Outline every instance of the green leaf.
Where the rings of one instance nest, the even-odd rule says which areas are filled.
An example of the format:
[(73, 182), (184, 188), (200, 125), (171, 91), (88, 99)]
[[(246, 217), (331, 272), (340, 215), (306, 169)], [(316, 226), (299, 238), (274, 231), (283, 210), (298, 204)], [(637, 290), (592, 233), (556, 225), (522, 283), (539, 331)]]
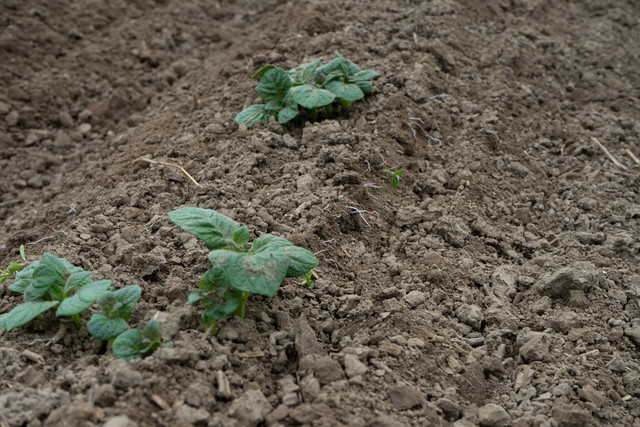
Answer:
[(254, 241), (251, 251), (247, 253), (242, 253), (219, 250), (209, 252), (209, 259), (212, 265), (218, 267), (216, 274), (220, 275), (232, 287), (238, 290), (272, 297), (276, 293), (285, 277), (293, 277), (306, 273), (317, 264), (317, 260), (313, 254), (302, 248), (296, 247), (286, 239), (270, 235), (264, 235)]
[(87, 328), (90, 334), (96, 339), (106, 341), (111, 339), (119, 335), (128, 329), (128, 324), (126, 320), (121, 318), (110, 318), (101, 313), (93, 315), (87, 324)]
[(354, 74), (352, 80), (354, 82), (363, 81), (367, 81), (379, 76), (380, 75), (376, 72), (372, 70), (364, 70), (366, 71), (361, 71)]
[(363, 91), (361, 92), (365, 93), (365, 94), (370, 92), (372, 88), (372, 82), (368, 81), (358, 81), (354, 83)]
[(276, 67), (266, 71), (258, 83), (257, 90), (260, 96), (266, 101), (278, 101), (283, 100), (292, 86), (292, 82), (290, 77), (283, 68)]
[(305, 275), (318, 265), (318, 261), (314, 254), (308, 250), (297, 246), (289, 246), (281, 249), (284, 255), (288, 256), (289, 262), (289, 266), (285, 277), (296, 277)]
[(64, 259), (56, 257), (48, 253), (44, 253), (32, 272), (32, 283), (25, 288), (24, 293), (26, 301), (35, 301), (45, 297), (48, 293), (48, 299), (53, 299), (62, 301), (69, 292), (75, 288), (80, 288), (88, 283), (91, 283), (91, 272), (87, 272), (78, 267), (74, 266)]
[(213, 307), (203, 312), (201, 317), (203, 322), (207, 325), (210, 325), (212, 322), (221, 320), (231, 315), (236, 311), (242, 301), (234, 298)]
[(112, 345), (112, 347), (115, 357), (129, 361), (142, 357), (142, 351), (144, 348), (142, 341), (142, 331), (135, 329), (122, 332), (115, 340)]
[(43, 297), (51, 290), (53, 294), (57, 297), (56, 299), (61, 300), (67, 273), (66, 265), (58, 258), (48, 253), (44, 253), (40, 260), (35, 267), (32, 274), (32, 283), (24, 290), (25, 300), (28, 302), (37, 300)]
[(27, 302), (17, 306), (7, 314), (4, 319), (6, 330), (10, 331), (15, 328), (26, 324), (38, 316), (42, 313), (59, 304), (59, 301), (36, 301), (34, 302)]
[(12, 274), (22, 269), (26, 264), (18, 263), (12, 263), (7, 266), (7, 272), (10, 274)]
[(335, 98), (335, 95), (327, 90), (318, 88), (310, 84), (305, 84), (305, 85), (293, 87), (291, 91), (297, 103), (306, 108), (312, 109), (331, 104)]
[(298, 108), (298, 104), (295, 98), (293, 93), (290, 91), (287, 95), (283, 101), (284, 105), (282, 109), (278, 114), (278, 121), (280, 124), (284, 124), (298, 116), (299, 113)]
[(246, 253), (240, 253), (221, 250), (209, 252), (209, 259), (212, 264), (220, 267), (226, 275), (226, 278), (232, 287), (238, 290), (272, 297), (276, 293), (286, 274), (288, 267), (288, 263), (286, 258), (279, 256), (272, 250), (267, 250), (256, 254)]
[(341, 81), (336, 80), (332, 81), (325, 85), (326, 89), (334, 93), (337, 98), (347, 101), (356, 101), (363, 98), (364, 94), (360, 88), (356, 84), (352, 84), (344, 83)]
[(349, 77), (353, 76), (360, 71), (359, 67), (354, 63), (352, 61), (346, 60), (341, 66), (341, 71), (342, 69), (344, 75)]
[(271, 112), (269, 113), (275, 114), (279, 112), (283, 107), (280, 101), (269, 101), (265, 106), (265, 110)]
[(292, 78), (297, 86), (306, 83), (314, 74), (322, 58), (318, 58), (308, 63), (304, 64), (297, 68), (290, 70), (288, 73)]
[(251, 77), (257, 78), (261, 78), (264, 74), (265, 73), (270, 70), (276, 68), (274, 65), (268, 65), (264, 66)]
[(285, 108), (279, 112), (278, 117), (278, 121), (280, 124), (284, 124), (296, 118), (299, 114), (298, 110), (294, 110), (289, 108)]
[(242, 247), (249, 242), (250, 236), (249, 230), (247, 226), (243, 226), (234, 232), (234, 233), (232, 238), (237, 245), (241, 247)]
[(241, 228), (240, 224), (221, 214), (213, 210), (190, 207), (179, 209), (169, 213), (169, 217), (175, 225), (203, 240), (209, 250), (235, 247), (234, 234)]
[(235, 118), (235, 122), (238, 124), (245, 123), (249, 127), (261, 121), (268, 123), (270, 118), (273, 114), (273, 112), (267, 110), (265, 105), (261, 104), (257, 104), (250, 106), (238, 114)]
[(143, 346), (145, 346), (141, 352), (142, 356), (145, 357), (151, 354), (158, 348), (161, 346), (161, 336), (159, 330), (159, 323), (157, 320), (153, 319), (143, 328), (141, 336)]
[(105, 315), (110, 318), (122, 318), (126, 320), (130, 317), (131, 312), (139, 300), (141, 293), (141, 288), (137, 285), (129, 285), (114, 292), (110, 291), (106, 291), (100, 296), (96, 302)]
[(28, 266), (17, 274), (13, 284), (7, 288), (12, 291), (17, 293), (24, 294), (26, 288), (32, 284), (33, 278), (33, 272), (40, 262), (41, 261), (35, 261)]
[(341, 67), (345, 60), (344, 57), (337, 52), (335, 52), (333, 60), (317, 69), (315, 74), (322, 73), (326, 75), (341, 68)]
[(210, 292), (222, 287), (225, 291), (228, 286), (229, 286), (228, 279), (223, 269), (218, 266), (214, 265), (213, 267), (205, 272), (202, 277), (198, 287), (208, 292)]
[(200, 301), (204, 298), (206, 298), (206, 292), (201, 289), (197, 289), (192, 291), (188, 297), (188, 303), (192, 305)]
[(56, 317), (66, 316), (70, 316), (81, 313), (91, 306), (100, 296), (108, 290), (112, 282), (109, 280), (101, 280), (103, 281), (92, 282), (84, 286), (74, 295), (63, 300), (56, 312)]
[(5, 329), (6, 327), (6, 323), (5, 318), (6, 320), (7, 313), (0, 315), (0, 330)]

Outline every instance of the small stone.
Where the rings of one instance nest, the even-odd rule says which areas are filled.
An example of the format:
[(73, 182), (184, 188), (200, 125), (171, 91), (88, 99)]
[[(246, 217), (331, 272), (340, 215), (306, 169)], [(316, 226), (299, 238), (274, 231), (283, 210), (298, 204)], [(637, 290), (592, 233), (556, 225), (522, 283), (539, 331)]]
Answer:
[(324, 355), (327, 353), (319, 342), (314, 331), (308, 323), (305, 317), (301, 316), (296, 321), (294, 326), (295, 336), (295, 346), (299, 359), (300, 359), (307, 355)]
[(83, 136), (86, 136), (92, 129), (92, 125), (89, 123), (84, 123), (80, 125), (79, 125), (77, 129), (79, 133)]
[(315, 401), (318, 396), (320, 392), (320, 383), (316, 378), (311, 375), (306, 375), (308, 376), (303, 377), (301, 381), (300, 386), (303, 397), (305, 401), (311, 402)]
[(579, 397), (589, 402), (590, 402), (598, 408), (600, 408), (604, 405), (605, 401), (604, 397), (600, 391), (596, 390), (592, 385), (586, 384), (579, 392)]
[(552, 392), (554, 396), (567, 396), (571, 394), (572, 392), (572, 387), (567, 383), (562, 383), (555, 386), (552, 390)]
[(547, 296), (543, 296), (534, 302), (530, 307), (531, 312), (532, 312), (536, 314), (541, 315), (543, 314), (552, 307), (552, 302), (551, 298)]
[(511, 422), (511, 418), (505, 409), (496, 404), (490, 403), (485, 405), (478, 410), (478, 418), (480, 426), (495, 427), (504, 427), (509, 426)]
[(27, 184), (29, 187), (36, 188), (41, 188), (45, 185), (44, 184), (42, 176), (38, 175), (35, 175), (28, 179)]
[(191, 360), (198, 360), (198, 355), (196, 351), (183, 348), (167, 348), (161, 347), (155, 354), (158, 359), (170, 363), (183, 364)]
[(214, 390), (208, 385), (200, 383), (193, 384), (186, 390), (184, 398), (186, 403), (196, 408), (201, 408), (210, 409), (215, 403)]
[(418, 338), (412, 337), (407, 340), (407, 345), (411, 347), (424, 348), (425, 346), (425, 342), (422, 340)]
[(477, 305), (471, 304), (463, 304), (458, 307), (455, 312), (456, 317), (463, 323), (468, 325), (477, 330), (481, 329), (482, 322), (484, 318), (482, 311)]
[(74, 121), (72, 117), (68, 112), (64, 111), (60, 111), (59, 114), (59, 121), (62, 126), (69, 128), (73, 126), (74, 125)]
[(535, 336), (524, 344), (519, 351), (520, 356), (527, 362), (539, 361), (543, 361), (548, 357), (549, 353), (549, 346), (545, 335), (540, 334)]
[(328, 384), (332, 382), (344, 379), (345, 375), (343, 370), (339, 362), (327, 356), (321, 356), (316, 359), (313, 367), (314, 375), (322, 385)]
[(581, 290), (585, 291), (596, 285), (599, 277), (599, 273), (596, 267), (592, 263), (584, 261), (579, 261), (568, 267), (563, 268), (553, 273), (549, 273), (542, 277), (539, 283), (535, 285), (535, 289), (542, 295), (546, 295), (552, 298), (569, 298), (571, 290)]
[(298, 149), (298, 141), (289, 134), (284, 134), (282, 138), (283, 145), (288, 148), (293, 149)]
[(14, 110), (8, 114), (6, 115), (5, 120), (7, 124), (9, 127), (13, 127), (17, 125), (20, 117), (18, 111)]
[(420, 305), (424, 303), (427, 299), (427, 295), (423, 292), (417, 290), (413, 290), (406, 294), (403, 298), (406, 303), (412, 308), (415, 308)]
[(271, 412), (273, 408), (263, 393), (259, 390), (248, 390), (243, 394), (232, 402), (229, 411), (229, 416), (237, 420), (239, 425), (251, 427), (257, 426), (264, 420), (265, 416)]
[(553, 408), (552, 413), (552, 417), (559, 427), (584, 427), (593, 425), (590, 411), (582, 409), (569, 405), (562, 405)]
[(624, 328), (624, 335), (630, 338), (632, 342), (633, 342), (637, 345), (640, 346), (640, 323), (637, 323), (637, 324), (631, 327)]
[(393, 405), (399, 410), (407, 410), (422, 406), (426, 402), (426, 398), (419, 390), (414, 387), (406, 385), (398, 385), (389, 390), (388, 395)]
[(95, 395), (95, 401), (99, 406), (104, 407), (108, 407), (112, 405), (117, 399), (117, 395), (115, 387), (111, 384), (103, 384), (96, 388)]
[(367, 366), (361, 362), (357, 356), (351, 354), (347, 354), (344, 358), (344, 362), (345, 370), (347, 377), (352, 378), (357, 376), (362, 375), (367, 372)]
[(8, 114), (11, 109), (10, 105), (4, 102), (0, 101), (0, 115), (4, 115)]
[(446, 416), (448, 420), (457, 420), (461, 413), (461, 409), (460, 405), (453, 401), (447, 398), (441, 398), (436, 401), (436, 405), (441, 409), (442, 409)]
[(196, 426), (200, 426), (204, 427), (208, 425), (208, 421), (211, 415), (205, 410), (201, 408), (195, 408), (191, 406), (187, 405), (183, 405), (177, 410), (176, 415), (178, 419), (188, 425)]
[(141, 373), (135, 370), (124, 360), (117, 360), (112, 362), (108, 369), (111, 376), (111, 382), (116, 389), (126, 390), (137, 386), (141, 384), (143, 378)]
[(131, 420), (125, 415), (119, 415), (121, 416), (116, 416), (108, 419), (105, 423), (103, 427), (137, 427), (138, 425), (137, 423)]

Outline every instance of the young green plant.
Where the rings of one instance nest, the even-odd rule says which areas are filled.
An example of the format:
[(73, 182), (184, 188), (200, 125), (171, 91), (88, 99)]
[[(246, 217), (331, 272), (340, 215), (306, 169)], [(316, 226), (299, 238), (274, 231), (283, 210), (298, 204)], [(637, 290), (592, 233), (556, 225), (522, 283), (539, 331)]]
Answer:
[(12, 276), (13, 274), (18, 272), (27, 265), (26, 261), (25, 250), (25, 246), (21, 244), (20, 249), (20, 253), (21, 259), (26, 263), (11, 263), (6, 267), (6, 271), (0, 270), (0, 284), (2, 283)]
[(372, 88), (372, 79), (379, 75), (373, 70), (360, 71), (359, 67), (336, 52), (333, 60), (324, 65), (319, 66), (321, 59), (317, 59), (288, 71), (273, 65), (266, 65), (252, 76), (259, 79), (257, 90), (259, 95), (267, 103), (253, 105), (240, 112), (235, 119), (237, 124), (245, 123), (248, 127), (261, 121), (268, 122), (270, 117), (274, 117), (279, 123), (284, 124), (298, 117), (301, 107), (306, 110), (307, 114), (311, 121), (316, 121), (318, 117), (318, 108), (324, 108), (325, 117), (333, 117), (332, 103), (337, 99), (341, 101), (345, 111), (353, 102), (363, 98), (365, 94), (370, 92)]
[(285, 277), (304, 277), (309, 280), (311, 271), (319, 262), (309, 250), (295, 246), (286, 239), (270, 235), (262, 235), (249, 244), (250, 236), (248, 228), (215, 211), (191, 207), (186, 207), (169, 213), (170, 220), (179, 227), (203, 240), (209, 251), (208, 259), (212, 266), (201, 278), (198, 289), (194, 290), (187, 300), (192, 304), (200, 302), (205, 310), (202, 314), (202, 321), (211, 330), (211, 334), (215, 335), (219, 321), (230, 316), (244, 317), (245, 302), (252, 293), (272, 297), (276, 294)]
[(113, 339), (128, 329), (128, 325), (127, 321), (130, 317), (132, 310), (137, 303), (141, 295), (141, 288), (137, 285), (130, 285), (115, 291), (109, 290), (105, 292), (98, 298), (96, 302), (102, 313), (93, 314), (87, 324), (87, 328), (89, 332), (94, 338), (112, 343)]
[(56, 307), (56, 317), (70, 317), (75, 325), (80, 325), (79, 315), (93, 304), (111, 285), (111, 281), (107, 280), (93, 282), (90, 277), (92, 273), (72, 265), (64, 259), (58, 258), (46, 252), (39, 260), (34, 262), (16, 275), (15, 283), (7, 289), (24, 295), (24, 302), (9, 312), (0, 316), (0, 329), (4, 328), (8, 331), (26, 324), (43, 313)]
[(116, 337), (112, 345), (113, 352), (116, 357), (128, 361), (149, 356), (154, 352), (161, 347), (168, 348), (173, 348), (173, 342), (162, 344), (158, 321), (154, 319), (149, 322), (142, 330), (136, 329), (127, 330)]
[(400, 179), (400, 175), (405, 171), (402, 169), (398, 169), (398, 166), (394, 166), (384, 171), (388, 174), (386, 175), (392, 178), (392, 185), (394, 189), (397, 189), (399, 185)]

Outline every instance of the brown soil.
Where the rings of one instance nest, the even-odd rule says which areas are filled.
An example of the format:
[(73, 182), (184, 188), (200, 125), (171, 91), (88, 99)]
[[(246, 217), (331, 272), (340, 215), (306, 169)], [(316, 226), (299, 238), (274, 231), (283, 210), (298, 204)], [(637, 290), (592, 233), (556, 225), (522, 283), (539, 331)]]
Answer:
[[(0, 265), (18, 261), (18, 246), (26, 243), (30, 262), (48, 251), (121, 286), (140, 283), (144, 294), (129, 323), (140, 327), (155, 316), (174, 348), (128, 364), (116, 359), (85, 331), (47, 319), (0, 335), (0, 426), (123, 426), (432, 425), (535, 426), (640, 425), (640, 367), (639, 166), (629, 153), (640, 155), (640, 3), (630, 0), (492, 0), (368, 1), (194, 0), (4, 0), (0, 8)], [(320, 253), (316, 284), (308, 289), (289, 279), (274, 298), (251, 297), (245, 318), (225, 320), (217, 337), (206, 336), (198, 308), (185, 301), (207, 267), (205, 246), (170, 223), (166, 213), (184, 205), (215, 209), (250, 227), (253, 236), (271, 232), (318, 253), (332, 240), (336, 247)], [(304, 125), (237, 127), (233, 116), (257, 98), (252, 73), (268, 62), (288, 69), (316, 57), (330, 58), (336, 49), (364, 68), (380, 72), (371, 94), (337, 119)], [(22, 297), (6, 289), (0, 286), (0, 314), (20, 303)], [(383, 162), (405, 169), (397, 190), (385, 178)], [(179, 169), (136, 160), (142, 157), (183, 166), (201, 184), (199, 188)], [(596, 143), (594, 138), (625, 166), (617, 167)], [(354, 202), (373, 214), (351, 214)]]

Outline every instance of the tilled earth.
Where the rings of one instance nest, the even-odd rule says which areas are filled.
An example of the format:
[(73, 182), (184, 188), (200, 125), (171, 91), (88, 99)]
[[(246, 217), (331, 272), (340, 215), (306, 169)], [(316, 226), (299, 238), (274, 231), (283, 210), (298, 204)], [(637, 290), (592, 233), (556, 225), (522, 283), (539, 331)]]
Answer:
[[(138, 327), (157, 317), (165, 339), (176, 345), (130, 364), (117, 359), (85, 331), (49, 317), (0, 336), (0, 426), (265, 426), (292, 425), (329, 426), (537, 426), (640, 425), (640, 269), (638, 265), (640, 207), (638, 203), (640, 140), (640, 2), (617, 0), (433, 0), (429, 1), (133, 0), (4, 0), (0, 6), (0, 265), (16, 262), (23, 243), (32, 262), (48, 251), (121, 286), (139, 283), (144, 293), (129, 323)], [(316, 252), (320, 262), (312, 288), (288, 279), (274, 298), (250, 297), (245, 318), (224, 321), (216, 338), (204, 333), (198, 306), (188, 306), (186, 298), (208, 266), (204, 244), (171, 224), (166, 213), (185, 205), (215, 209), (250, 227), (253, 237), (270, 232)], [(336, 119), (310, 124), (236, 126), (234, 116), (258, 97), (251, 74), (267, 63), (287, 69), (317, 57), (331, 58), (336, 50), (366, 69), (379, 71), (372, 93)], [(10, 311), (22, 298), (7, 289), (11, 279), (0, 288), (0, 314)], [(405, 170), (396, 190), (384, 170), (394, 165)]]

